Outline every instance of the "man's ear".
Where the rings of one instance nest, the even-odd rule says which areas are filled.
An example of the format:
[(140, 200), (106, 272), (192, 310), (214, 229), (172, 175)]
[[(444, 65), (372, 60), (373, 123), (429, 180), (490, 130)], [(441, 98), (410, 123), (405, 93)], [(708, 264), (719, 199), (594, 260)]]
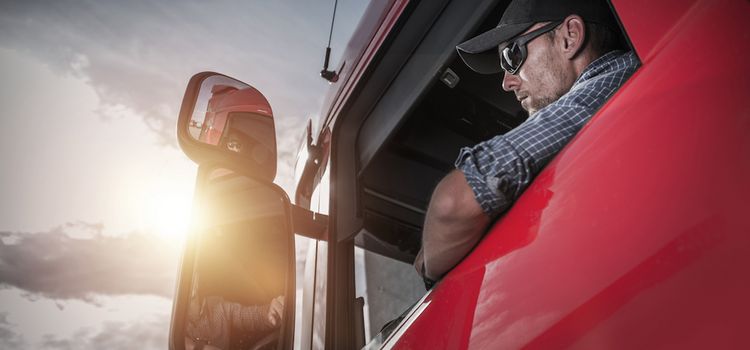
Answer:
[(573, 59), (582, 51), (584, 47), (586, 31), (585, 30), (585, 24), (582, 18), (577, 15), (570, 15), (564, 19), (559, 30), (559, 31), (562, 36), (561, 48), (565, 57), (569, 59)]

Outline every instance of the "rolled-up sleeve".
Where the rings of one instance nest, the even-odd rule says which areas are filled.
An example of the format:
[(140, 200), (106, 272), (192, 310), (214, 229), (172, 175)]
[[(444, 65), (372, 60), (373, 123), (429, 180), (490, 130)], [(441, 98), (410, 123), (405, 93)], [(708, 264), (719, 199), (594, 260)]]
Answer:
[(516, 200), (537, 174), (549, 161), (554, 155), (560, 151), (582, 126), (591, 114), (586, 108), (576, 107), (562, 107), (552, 104), (547, 108), (540, 110), (533, 118), (506, 134), (497, 136), (474, 146), (461, 149), (455, 164), (456, 168), (462, 171), (474, 193), (477, 201), (488, 216), (493, 217), (504, 211)]

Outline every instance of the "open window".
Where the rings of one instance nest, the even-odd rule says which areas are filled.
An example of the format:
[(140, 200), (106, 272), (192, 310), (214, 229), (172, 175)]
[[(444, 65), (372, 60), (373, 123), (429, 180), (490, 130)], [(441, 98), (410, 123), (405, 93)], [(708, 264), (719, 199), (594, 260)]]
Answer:
[[(425, 293), (424, 285), (411, 265), (421, 245), (422, 226), (430, 196), (436, 184), (451, 170), (459, 150), (515, 128), (527, 118), (512, 93), (502, 92), (500, 77), (477, 74), (469, 70), (455, 53), (455, 45), (475, 33), (495, 26), (507, 2), (483, 4), (481, 12), (474, 4), (453, 1), (439, 16), (362, 125), (356, 143), (358, 205), (363, 227), (354, 237), (355, 251), (356, 296), (364, 296), (365, 335), (368, 341), (381, 331), (383, 326), (403, 313)], [(418, 8), (412, 16), (418, 15)]]

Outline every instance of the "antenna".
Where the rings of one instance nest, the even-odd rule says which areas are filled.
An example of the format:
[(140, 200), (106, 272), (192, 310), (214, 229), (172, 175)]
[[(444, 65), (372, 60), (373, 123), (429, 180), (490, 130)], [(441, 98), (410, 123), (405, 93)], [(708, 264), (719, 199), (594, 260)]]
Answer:
[(338, 75), (336, 71), (332, 71), (328, 70), (329, 63), (331, 50), (331, 41), (336, 12), (337, 4), (337, 0), (335, 0), (333, 13), (329, 35), (328, 45), (326, 49), (324, 64), (323, 70), (320, 73), (321, 77), (330, 82), (336, 82), (338, 79)]

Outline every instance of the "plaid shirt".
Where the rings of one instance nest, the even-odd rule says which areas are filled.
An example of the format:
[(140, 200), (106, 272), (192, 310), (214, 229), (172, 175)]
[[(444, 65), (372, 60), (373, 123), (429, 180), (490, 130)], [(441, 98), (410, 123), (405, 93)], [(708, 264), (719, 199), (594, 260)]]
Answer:
[(611, 51), (590, 63), (574, 83), (569, 92), (536, 113), (522, 124), (504, 135), (500, 135), (471, 147), (462, 148), (454, 165), (463, 172), (479, 203), (486, 214), (493, 218), (507, 209), (520, 195), (533, 179), (542, 169), (572, 138), (604, 103), (638, 67), (639, 61), (633, 52)]

